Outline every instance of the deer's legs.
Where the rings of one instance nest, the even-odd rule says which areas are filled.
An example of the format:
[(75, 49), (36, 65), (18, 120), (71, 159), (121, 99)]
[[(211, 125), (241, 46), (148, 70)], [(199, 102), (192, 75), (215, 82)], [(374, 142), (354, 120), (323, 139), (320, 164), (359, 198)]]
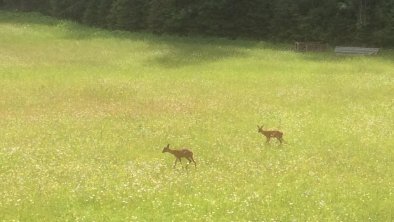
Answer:
[(173, 168), (175, 168), (178, 160), (177, 158), (174, 163)]
[(189, 157), (185, 157), (189, 162), (187, 164), (186, 169), (188, 167), (191, 161)]
[(281, 144), (282, 144), (283, 140), (281, 137), (278, 137), (278, 139), (280, 143)]
[(187, 166), (188, 168), (188, 165), (192, 162), (193, 162), (196, 168), (196, 163), (191, 155), (190, 157), (186, 157), (187, 160), (189, 161)]
[(175, 168), (178, 161), (178, 159), (180, 163), (181, 162), (180, 158), (176, 158), (173, 168)]
[(269, 143), (270, 139), (270, 137), (265, 137), (267, 138), (266, 143)]
[(190, 158), (193, 162), (196, 168), (196, 163), (193, 158), (194, 157), (190, 157)]
[(184, 157), (188, 160), (188, 162), (185, 168), (187, 169), (191, 161), (190, 160), (188, 157)]

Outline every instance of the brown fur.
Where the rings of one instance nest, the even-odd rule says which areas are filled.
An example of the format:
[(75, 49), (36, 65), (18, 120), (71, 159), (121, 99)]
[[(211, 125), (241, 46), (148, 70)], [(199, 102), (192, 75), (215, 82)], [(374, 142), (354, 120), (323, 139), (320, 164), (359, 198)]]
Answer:
[(283, 140), (284, 141), (282, 137), (283, 137), (283, 133), (279, 131), (275, 130), (269, 131), (265, 131), (263, 130), (263, 126), (259, 127), (260, 126), (256, 126), (258, 127), (258, 132), (262, 134), (267, 138), (266, 143), (269, 143), (270, 139), (273, 138), (277, 138), (282, 145)]
[(185, 158), (189, 161), (189, 165), (192, 161), (194, 164), (196, 168), (196, 163), (193, 158), (193, 152), (187, 149), (179, 149), (181, 150), (175, 149), (170, 149), (169, 146), (171, 144), (168, 144), (165, 148), (164, 146), (162, 153), (168, 152), (169, 153), (173, 154), (176, 158), (173, 168), (174, 166), (174, 169), (178, 161), (181, 162), (181, 158)]

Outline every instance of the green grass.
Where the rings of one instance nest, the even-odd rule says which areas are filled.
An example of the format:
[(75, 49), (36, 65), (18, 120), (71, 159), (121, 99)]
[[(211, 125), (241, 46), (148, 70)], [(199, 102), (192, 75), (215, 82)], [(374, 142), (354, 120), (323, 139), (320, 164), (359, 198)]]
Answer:
[[(294, 221), (393, 221), (393, 177), (394, 164), (393, 138), (394, 52), (384, 49), (380, 55), (371, 57), (336, 57), (332, 52), (301, 54), (289, 50), (290, 46), (253, 41), (235, 41), (213, 38), (185, 38), (166, 36), (155, 36), (143, 33), (111, 32), (87, 27), (30, 13), (0, 12), (0, 221)], [(174, 157), (160, 152), (168, 142), (173, 147), (189, 147), (195, 154), (198, 169), (172, 169)], [(287, 144), (281, 146), (274, 140), (269, 146), (257, 131), (257, 124), (283, 131)]]

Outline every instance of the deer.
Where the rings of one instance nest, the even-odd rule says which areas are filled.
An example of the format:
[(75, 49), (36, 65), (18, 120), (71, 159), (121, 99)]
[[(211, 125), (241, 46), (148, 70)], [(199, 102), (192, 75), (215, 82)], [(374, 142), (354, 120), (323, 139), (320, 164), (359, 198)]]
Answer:
[(266, 143), (270, 143), (269, 142), (271, 138), (277, 138), (279, 141), (281, 145), (283, 141), (284, 141), (282, 137), (283, 137), (283, 133), (280, 131), (275, 130), (269, 131), (264, 131), (263, 128), (263, 124), (260, 128), (257, 124), (258, 129), (258, 133), (264, 134), (263, 135), (267, 138)]
[(194, 164), (196, 168), (196, 163), (193, 158), (193, 152), (188, 149), (171, 149), (169, 148), (170, 144), (168, 144), (165, 148), (164, 146), (162, 153), (168, 152), (169, 153), (173, 154), (176, 158), (173, 168), (175, 168), (178, 161), (181, 162), (181, 158), (186, 158), (189, 162), (186, 168), (192, 161)]

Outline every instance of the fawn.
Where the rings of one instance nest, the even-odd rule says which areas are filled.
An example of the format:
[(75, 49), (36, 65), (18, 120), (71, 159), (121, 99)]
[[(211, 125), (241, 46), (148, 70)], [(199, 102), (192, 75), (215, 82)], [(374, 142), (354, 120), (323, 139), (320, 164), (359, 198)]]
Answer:
[(259, 127), (257, 124), (258, 130), (258, 132), (262, 134), (267, 138), (266, 143), (269, 143), (270, 139), (273, 138), (277, 138), (279, 141), (281, 145), (283, 141), (284, 141), (282, 137), (283, 135), (283, 133), (279, 131), (275, 130), (271, 131), (265, 131), (263, 130), (263, 126)]
[(163, 149), (162, 153), (168, 152), (174, 155), (176, 158), (173, 168), (175, 168), (178, 161), (181, 162), (181, 159), (182, 157), (187, 159), (189, 162), (187, 166), (192, 162), (193, 162), (196, 168), (196, 163), (193, 158), (193, 152), (187, 149), (181, 149), (179, 150), (175, 149), (171, 149), (169, 148), (170, 144), (169, 144)]

